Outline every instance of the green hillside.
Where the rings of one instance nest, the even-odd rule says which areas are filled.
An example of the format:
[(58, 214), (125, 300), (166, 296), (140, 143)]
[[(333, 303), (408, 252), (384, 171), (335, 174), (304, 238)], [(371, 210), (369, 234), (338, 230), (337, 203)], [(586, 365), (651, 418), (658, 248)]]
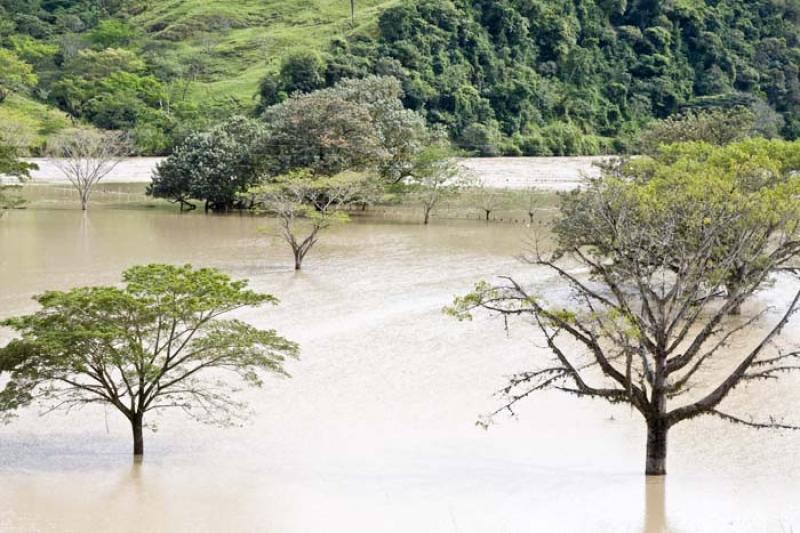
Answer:
[(763, 129), (791, 139), (800, 137), (800, 0), (356, 0), (353, 21), (350, 0), (0, 0), (0, 120), (22, 123), (40, 139), (64, 123), (64, 115), (47, 111), (53, 108), (98, 128), (131, 130), (140, 154), (166, 154), (192, 131), (208, 127), (233, 114), (251, 114), (279, 102), (293, 92), (326, 88), (345, 78), (375, 74), (396, 76), (403, 84), (406, 106), (424, 114), (430, 123), (445, 126), (453, 141), (466, 150), (487, 155), (567, 155), (627, 151), (638, 132), (650, 121), (695, 108), (750, 107)]
[(35, 147), (43, 144), (48, 136), (70, 126), (70, 117), (63, 112), (53, 107), (18, 94), (11, 94), (0, 106), (0, 124), (13, 129), (14, 134), (21, 136), (23, 140)]
[(283, 57), (290, 51), (302, 49), (325, 51), (334, 38), (344, 38), (355, 33), (374, 32), (378, 13), (398, 0), (357, 0), (354, 27), (348, 0), (239, 0), (235, 1), (215, 0), (178, 0), (152, 3), (140, 13), (133, 16), (131, 22), (146, 31), (154, 40), (167, 45), (177, 61), (187, 65), (200, 58), (205, 62), (204, 71), (190, 91), (194, 99), (234, 97), (246, 104), (252, 102), (260, 80), (268, 70), (277, 70)]

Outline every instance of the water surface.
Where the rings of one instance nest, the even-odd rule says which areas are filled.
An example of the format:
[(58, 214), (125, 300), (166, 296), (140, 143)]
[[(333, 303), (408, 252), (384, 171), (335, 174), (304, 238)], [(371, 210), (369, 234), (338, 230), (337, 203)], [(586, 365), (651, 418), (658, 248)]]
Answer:
[[(668, 481), (646, 483), (643, 475), (644, 429), (639, 417), (628, 409), (546, 392), (520, 406), (518, 419), (504, 417), (487, 431), (474, 426), (477, 417), (498, 405), (492, 395), (509, 373), (527, 368), (542, 349), (533, 329), (516, 323), (507, 334), (499, 321), (485, 316), (464, 324), (441, 315), (441, 308), (480, 279), (508, 273), (545, 285), (553, 283), (515, 260), (531, 233), (521, 225), (440, 222), (431, 226), (360, 220), (326, 235), (308, 257), (305, 272), (295, 273), (285, 244), (257, 230), (263, 221), (244, 216), (181, 215), (164, 211), (95, 209), (84, 217), (78, 210), (34, 210), (14, 212), (0, 222), (0, 317), (34, 310), (31, 296), (44, 290), (117, 282), (122, 269), (151, 261), (216, 266), (282, 299), (279, 307), (247, 311), (242, 317), (259, 326), (274, 328), (302, 345), (302, 358), (287, 365), (293, 379), (268, 379), (264, 388), (245, 392), (256, 415), (246, 426), (225, 430), (199, 425), (175, 413), (160, 416), (158, 433), (147, 433), (145, 463), (131, 464), (129, 427), (117, 412), (97, 408), (43, 417), (29, 408), (11, 425), (0, 427), (0, 530), (5, 531), (65, 531), (484, 532), (574, 531), (608, 532), (800, 531), (800, 435), (756, 432), (709, 419), (683, 424), (671, 433)], [(797, 380), (739, 391), (731, 403), (757, 413), (795, 413), (800, 396)], [(778, 300), (784, 296), (779, 285), (764, 298)]]

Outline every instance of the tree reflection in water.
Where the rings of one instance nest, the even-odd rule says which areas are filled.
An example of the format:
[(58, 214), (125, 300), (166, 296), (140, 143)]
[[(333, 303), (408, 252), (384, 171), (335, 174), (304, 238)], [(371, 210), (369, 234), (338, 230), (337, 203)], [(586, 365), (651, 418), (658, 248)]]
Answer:
[(665, 480), (665, 476), (648, 476), (645, 482), (645, 512), (643, 533), (667, 533), (669, 529), (667, 525), (665, 506), (666, 493)]

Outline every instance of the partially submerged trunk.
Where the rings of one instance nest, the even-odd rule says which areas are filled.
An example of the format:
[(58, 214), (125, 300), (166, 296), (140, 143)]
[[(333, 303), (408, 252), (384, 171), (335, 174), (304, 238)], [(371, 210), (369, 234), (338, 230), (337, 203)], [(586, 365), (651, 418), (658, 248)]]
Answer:
[[(726, 297), (729, 302), (741, 297), (742, 288), (745, 284), (746, 271), (744, 266), (739, 265), (735, 269), (729, 276), (725, 284), (725, 288), (727, 293)], [(729, 312), (730, 315), (740, 315), (741, 313), (742, 302), (740, 301), (731, 308)]]
[(647, 422), (646, 472), (646, 476), (666, 476), (667, 440), (669, 427), (664, 418), (658, 418)]
[(428, 225), (429, 224), (431, 209), (433, 208), (427, 207), (426, 207), (424, 211), (424, 225)]
[(295, 270), (297, 271), (301, 270), (304, 257), (305, 254), (299, 249), (295, 248), (293, 250), (295, 261)]
[(144, 449), (143, 440), (143, 416), (137, 413), (131, 420), (133, 440), (133, 454), (135, 458), (142, 458)]
[[(729, 302), (738, 299), (740, 296), (740, 292), (739, 285), (735, 282), (731, 282), (726, 285), (726, 289), (727, 293), (726, 297)], [(728, 314), (739, 316), (741, 313), (742, 302), (738, 302), (732, 306)]]

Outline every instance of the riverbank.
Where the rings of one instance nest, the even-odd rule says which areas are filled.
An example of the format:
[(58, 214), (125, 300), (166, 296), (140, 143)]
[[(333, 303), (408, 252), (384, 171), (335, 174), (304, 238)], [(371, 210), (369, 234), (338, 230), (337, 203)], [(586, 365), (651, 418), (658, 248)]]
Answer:
[[(535, 189), (557, 191), (571, 190), (579, 186), (586, 177), (595, 177), (599, 175), (597, 163), (608, 160), (608, 156), (590, 157), (508, 157), (486, 158), (466, 158), (460, 160), (462, 167), (486, 187), (513, 190)], [(104, 179), (102, 183), (149, 183), (153, 172), (157, 165), (163, 158), (153, 157), (127, 158), (122, 162)], [(32, 158), (27, 161), (37, 164), (39, 169), (32, 172), (32, 180), (36, 183), (64, 183), (68, 181), (52, 160), (43, 158)]]

